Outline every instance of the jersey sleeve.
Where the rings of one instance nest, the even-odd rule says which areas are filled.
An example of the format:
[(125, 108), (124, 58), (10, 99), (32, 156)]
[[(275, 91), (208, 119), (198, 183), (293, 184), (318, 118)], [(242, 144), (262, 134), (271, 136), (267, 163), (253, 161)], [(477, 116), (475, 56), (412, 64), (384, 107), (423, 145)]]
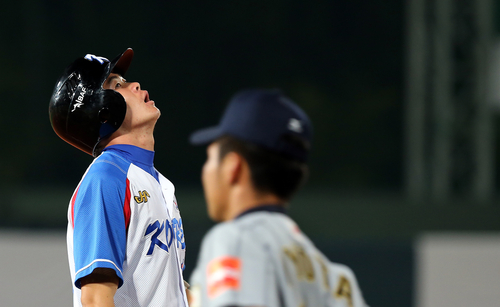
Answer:
[(195, 302), (203, 302), (200, 306), (218, 307), (227, 306), (267, 306), (268, 293), (275, 284), (272, 280), (273, 275), (268, 253), (265, 248), (256, 237), (252, 230), (232, 228), (228, 225), (218, 225), (204, 240), (201, 251), (200, 259), (192, 276), (191, 283), (194, 289)]
[(95, 268), (106, 268), (113, 269), (119, 278), (119, 286), (123, 285), (122, 265), (126, 255), (126, 225), (124, 211), (125, 195), (128, 188), (126, 174), (123, 169), (109, 163), (102, 162), (93, 164), (81, 182), (74, 197), (73, 212), (73, 251), (75, 267), (75, 286), (81, 288), (80, 279), (90, 274)]

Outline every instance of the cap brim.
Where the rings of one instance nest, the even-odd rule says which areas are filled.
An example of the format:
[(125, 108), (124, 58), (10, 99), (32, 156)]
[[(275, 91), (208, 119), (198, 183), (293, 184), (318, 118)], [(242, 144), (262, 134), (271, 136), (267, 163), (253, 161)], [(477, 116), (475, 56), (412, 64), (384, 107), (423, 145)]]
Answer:
[(214, 141), (223, 135), (223, 133), (219, 126), (215, 126), (217, 127), (211, 127), (199, 130), (191, 134), (189, 141), (192, 145), (205, 145), (210, 143)]
[(124, 76), (131, 64), (134, 54), (133, 49), (129, 48), (126, 50), (121, 54), (116, 57), (111, 63), (111, 73), (115, 73)]

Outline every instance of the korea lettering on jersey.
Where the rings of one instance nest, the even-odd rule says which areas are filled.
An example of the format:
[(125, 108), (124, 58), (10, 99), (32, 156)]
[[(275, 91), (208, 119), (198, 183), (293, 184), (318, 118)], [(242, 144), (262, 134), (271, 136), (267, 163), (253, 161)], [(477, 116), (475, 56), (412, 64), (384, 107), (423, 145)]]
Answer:
[(116, 306), (187, 306), (182, 274), (184, 266), (186, 248), (182, 221), (175, 197), (173, 184), (160, 174), (155, 178), (152, 170), (137, 165), (128, 160), (117, 151), (107, 150), (91, 164), (75, 192), (71, 200), (68, 212), (68, 253), (74, 292), (74, 306), (81, 306), (80, 278), (89, 275), (96, 268), (106, 268), (113, 269), (119, 278), (119, 287), (114, 297)]

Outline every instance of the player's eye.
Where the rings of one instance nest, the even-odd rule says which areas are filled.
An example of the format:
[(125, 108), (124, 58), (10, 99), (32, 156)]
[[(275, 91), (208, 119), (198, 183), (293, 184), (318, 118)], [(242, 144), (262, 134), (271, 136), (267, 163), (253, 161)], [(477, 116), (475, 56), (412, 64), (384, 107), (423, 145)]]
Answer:
[(119, 82), (118, 81), (115, 85), (115, 89), (122, 87), (122, 84)]

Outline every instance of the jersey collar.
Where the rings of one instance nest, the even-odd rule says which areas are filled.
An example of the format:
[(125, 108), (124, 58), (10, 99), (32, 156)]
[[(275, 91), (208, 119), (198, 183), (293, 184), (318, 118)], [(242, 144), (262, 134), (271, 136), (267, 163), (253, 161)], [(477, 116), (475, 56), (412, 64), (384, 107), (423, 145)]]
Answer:
[(144, 166), (152, 167), (154, 159), (154, 151), (150, 151), (133, 145), (121, 144), (113, 145), (107, 147), (102, 151), (118, 151), (128, 159), (133, 162), (137, 164), (138, 163), (146, 165)]
[(245, 215), (250, 213), (262, 211), (271, 212), (275, 212), (279, 213), (286, 214), (286, 210), (284, 206), (281, 204), (266, 204), (264, 205), (260, 205), (256, 207), (254, 207), (238, 215), (235, 219), (239, 218)]

